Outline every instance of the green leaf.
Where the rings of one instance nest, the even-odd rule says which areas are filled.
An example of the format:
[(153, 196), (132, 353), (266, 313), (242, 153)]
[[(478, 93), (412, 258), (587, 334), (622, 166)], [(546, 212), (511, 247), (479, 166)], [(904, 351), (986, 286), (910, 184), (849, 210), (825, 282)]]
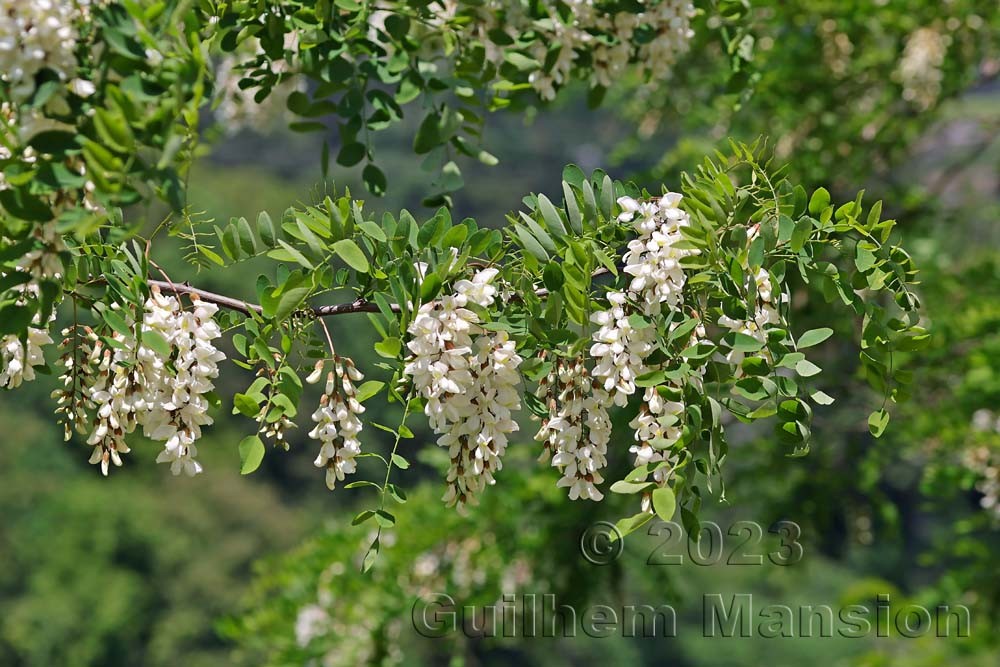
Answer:
[(309, 286), (299, 286), (285, 291), (281, 293), (274, 315), (275, 319), (282, 321), (292, 314), (299, 307), (313, 289)]
[(126, 338), (131, 338), (133, 334), (132, 328), (128, 326), (123, 317), (116, 312), (110, 309), (106, 309), (102, 314), (104, 320), (112, 329)]
[(391, 458), (393, 465), (400, 469), (405, 470), (409, 468), (410, 464), (404, 457), (397, 453), (393, 453)]
[(795, 364), (795, 371), (802, 377), (810, 377), (819, 374), (822, 369), (808, 360), (804, 359)]
[(374, 347), (375, 351), (381, 356), (386, 358), (395, 359), (397, 358), (402, 348), (402, 341), (396, 337), (389, 337), (375, 344)]
[(538, 61), (534, 59), (517, 52), (509, 51), (504, 56), (505, 61), (509, 63), (522, 72), (527, 72), (537, 70), (541, 68), (542, 64)]
[(738, 332), (733, 332), (725, 336), (725, 341), (730, 345), (733, 350), (750, 353), (756, 352), (760, 350), (764, 347), (764, 342), (757, 339), (752, 336)]
[(34, 310), (27, 306), (12, 304), (0, 307), (0, 334), (19, 334), (25, 330), (31, 322), (34, 315)]
[(358, 226), (365, 234), (374, 240), (383, 243), (387, 241), (387, 237), (383, 229), (378, 225), (372, 221), (368, 220), (361, 221)]
[[(379, 548), (379, 540), (375, 539), (370, 547), (363, 560), (362, 569), (362, 573), (368, 572), (374, 565), (377, 559)], [(339, 3), (342, 0), (338, 0)]]
[(797, 349), (803, 349), (816, 345), (824, 341), (833, 334), (833, 330), (829, 328), (819, 328), (807, 331), (800, 336), (797, 342)]
[(361, 273), (368, 273), (370, 269), (369, 263), (367, 258), (359, 246), (352, 239), (343, 239), (333, 244), (333, 250), (352, 268)]
[(255, 237), (247, 219), (242, 217), (236, 223), (238, 234), (239, 243), (240, 247), (246, 255), (255, 255), (257, 250)]
[(621, 536), (622, 538), (640, 528), (653, 518), (654, 515), (646, 512), (641, 512), (637, 514), (620, 520), (615, 525), (617, 532), (610, 536), (610, 541), (615, 542)]
[(611, 492), (619, 494), (633, 494), (642, 492), (655, 485), (655, 482), (639, 482), (633, 481), (621, 480), (614, 483), (610, 488)]
[(263, 242), (270, 247), (274, 247), (277, 243), (277, 233), (273, 222), (269, 215), (266, 211), (262, 211), (258, 214), (257, 221), (257, 228)]
[(831, 199), (828, 191), (824, 188), (820, 186), (813, 194), (809, 202), (808, 209), (810, 214), (814, 216), (819, 216), (830, 204)]
[(362, 402), (378, 394), (385, 385), (385, 383), (381, 381), (370, 380), (365, 382), (358, 388), (356, 396), (357, 401)]
[(414, 138), (413, 149), (418, 154), (423, 154), (431, 151), (433, 148), (441, 143), (439, 130), (440, 116), (436, 111), (431, 111), (423, 120), (420, 125)]
[(442, 189), (448, 192), (459, 190), (464, 186), (464, 181), (459, 166), (453, 161), (448, 161), (442, 169), (442, 174), (440, 184)]
[(817, 390), (810, 395), (813, 401), (820, 405), (829, 405), (833, 403), (835, 399), (824, 392), (819, 390)]
[(560, 235), (565, 234), (565, 229), (561, 217), (552, 202), (543, 194), (539, 194), (537, 198), (539, 211), (541, 214), (548, 230)]
[(890, 418), (889, 414), (886, 410), (882, 409), (871, 413), (868, 420), (869, 430), (874, 437), (879, 438), (884, 432), (889, 422)]
[(315, 268), (311, 262), (298, 250), (283, 240), (278, 239), (278, 242), (281, 248), (269, 251), (267, 256), (280, 261), (293, 261), (301, 265), (310, 270)]
[(532, 235), (527, 229), (519, 225), (514, 225), (514, 232), (520, 241), (522, 246), (532, 255), (541, 261), (548, 261), (549, 255), (538, 241)]
[(167, 340), (156, 330), (149, 330), (142, 333), (142, 343), (154, 351), (165, 359), (171, 355), (171, 346)]
[(375, 516), (375, 512), (372, 510), (364, 510), (356, 515), (352, 521), (352, 526), (356, 526), (361, 524)]
[(364, 158), (366, 153), (366, 149), (364, 145), (357, 142), (353, 142), (344, 145), (339, 151), (336, 159), (337, 163), (345, 167), (349, 167), (359, 164)]
[(654, 509), (658, 516), (664, 521), (670, 521), (676, 510), (676, 498), (673, 490), (668, 486), (655, 488), (652, 493), (652, 501)]
[(237, 412), (245, 416), (252, 418), (256, 417), (260, 413), (260, 408), (258, 402), (246, 394), (236, 393), (233, 399), (235, 409), (233, 413)]
[(260, 465), (263, 459), (265, 452), (265, 448), (263, 443), (257, 435), (251, 435), (243, 439), (239, 444), (238, 448), (241, 464), (241, 474), (245, 475), (253, 473)]
[(564, 279), (563, 272), (560, 266), (557, 262), (549, 262), (545, 267), (543, 271), (543, 282), (546, 288), (551, 292), (555, 292), (561, 289), (564, 283)]
[(385, 192), (387, 188), (387, 180), (385, 174), (375, 165), (370, 163), (362, 170), (362, 179), (367, 189), (373, 194), (377, 196), (382, 196)]

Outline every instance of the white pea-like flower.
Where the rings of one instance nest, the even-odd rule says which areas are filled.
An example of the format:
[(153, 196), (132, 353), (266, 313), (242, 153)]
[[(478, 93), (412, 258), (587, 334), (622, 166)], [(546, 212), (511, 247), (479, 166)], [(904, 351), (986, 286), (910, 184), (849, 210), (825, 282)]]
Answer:
[[(366, 409), (356, 399), (355, 383), (362, 380), (363, 376), (350, 359), (335, 356), (333, 362), (334, 369), (327, 374), (325, 390), (317, 410), (313, 413), (312, 418), (316, 425), (309, 433), (309, 437), (321, 443), (320, 451), (314, 462), (315, 467), (326, 469), (326, 485), (331, 490), (348, 475), (356, 471), (356, 456), (361, 453), (359, 435), (363, 428), (359, 415)], [(325, 362), (319, 362), (306, 381), (312, 384), (319, 382)]]
[(157, 456), (157, 462), (170, 464), (172, 473), (176, 475), (183, 471), (188, 477), (200, 473), (203, 467), (196, 461), (197, 451), (195, 443), (202, 435), (202, 427), (213, 423), (206, 394), (214, 389), (213, 381), (219, 374), (218, 363), (226, 358), (211, 342), (221, 336), (221, 329), (213, 319), (218, 307), (193, 297), (193, 310), (182, 310), (177, 299), (155, 291), (145, 305), (143, 332), (156, 332), (173, 347), (173, 374), (166, 366), (166, 360), (143, 344), (136, 354), (145, 369), (151, 390), (146, 392), (146, 411), (139, 414), (146, 435), (152, 439), (164, 442), (164, 450)]
[(408, 329), (412, 339), (406, 345), (412, 354), (404, 369), (405, 374), (412, 376), (414, 389), (424, 399), (424, 411), (433, 430), (439, 435), (438, 444), (448, 449), (451, 463), (447, 477), (448, 486), (444, 499), (449, 506), (454, 505), (461, 511), (465, 505), (476, 503), (478, 494), (494, 481), (494, 474), (501, 469), (501, 458), (507, 446), (507, 435), (519, 428), (512, 415), (520, 408), (518, 367), (522, 360), (506, 332), (484, 333), (478, 315), (466, 306), (473, 304), (486, 308), (492, 305), (498, 292), (493, 282), (499, 272), (494, 267), (479, 270), (471, 279), (460, 280), (455, 285), (454, 293), (422, 306)]
[[(769, 273), (766, 269), (761, 268), (752, 277), (748, 277), (746, 285), (753, 298), (754, 310), (751, 318), (744, 320), (737, 320), (724, 315), (719, 318), (719, 325), (728, 329), (751, 337), (761, 343), (765, 343), (767, 339), (767, 330), (781, 321), (778, 305), (787, 300), (786, 295), (780, 293), (776, 295), (772, 286)], [(732, 349), (719, 357), (734, 366), (739, 367), (747, 355), (743, 351)], [(759, 353), (768, 358), (768, 352), (764, 350)]]
[[(35, 368), (45, 364), (43, 347), (54, 343), (48, 332), (36, 314), (26, 332), (24, 340), (16, 334), (8, 334), (0, 337), (0, 388), (16, 389), (23, 383), (32, 381), (36, 378)], [(25, 298), (38, 298), (38, 285), (32, 282), (20, 286)]]
[(549, 411), (534, 439), (541, 442), (544, 448), (540, 460), (544, 461), (551, 457), (551, 465), (559, 469), (562, 475), (556, 486), (568, 488), (570, 500), (587, 499), (598, 501), (603, 499), (603, 494), (596, 486), (604, 481), (602, 471), (607, 466), (607, 449), (611, 434), (611, 422), (607, 410), (610, 400), (607, 392), (591, 378), (582, 359), (570, 361), (559, 360), (540, 390), (547, 401)]
[[(119, 345), (107, 350), (98, 339), (94, 344), (89, 362), (91, 368), (81, 379), (84, 383), (83, 392), (95, 414), (93, 428), (86, 442), (94, 448), (90, 461), (101, 466), (102, 473), (107, 475), (111, 464), (122, 465), (121, 455), (130, 451), (124, 437), (141, 424), (146, 437), (164, 442), (164, 449), (157, 458), (157, 462), (170, 464), (172, 473), (192, 476), (201, 472), (195, 442), (202, 436), (202, 427), (213, 423), (206, 394), (214, 388), (213, 380), (218, 376), (218, 362), (226, 358), (212, 343), (222, 333), (213, 319), (218, 307), (192, 297), (193, 308), (185, 311), (176, 297), (163, 295), (156, 288), (144, 305), (143, 320), (139, 328), (141, 334), (158, 335), (170, 346), (168, 356), (134, 337), (115, 332), (111, 336)], [(68, 366), (65, 383), (72, 384), (72, 366)], [(136, 324), (126, 317), (127, 328), (134, 331)]]
[(19, 101), (28, 99), (35, 90), (35, 76), (44, 68), (55, 73), (61, 81), (67, 82), (74, 77), (77, 67), (75, 52), (78, 37), (78, 33), (75, 23), (81, 16), (77, 3), (67, 0), (0, 0), (0, 78), (9, 86), (12, 98)]

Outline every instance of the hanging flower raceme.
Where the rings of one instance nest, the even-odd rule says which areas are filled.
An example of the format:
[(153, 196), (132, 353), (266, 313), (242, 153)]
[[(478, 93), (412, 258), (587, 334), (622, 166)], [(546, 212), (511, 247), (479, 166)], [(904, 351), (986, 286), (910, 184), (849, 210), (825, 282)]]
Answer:
[[(35, 368), (45, 365), (43, 347), (54, 343), (47, 330), (42, 324), (36, 314), (26, 332), (24, 339), (15, 334), (0, 336), (0, 388), (16, 389), (25, 381), (31, 381), (36, 377)], [(38, 288), (36, 284), (28, 283), (21, 287), (24, 298), (38, 298)]]
[[(751, 278), (747, 278), (745, 287), (749, 293), (754, 309), (751, 317), (745, 320), (734, 319), (722, 314), (718, 321), (719, 325), (733, 331), (750, 337), (762, 344), (767, 341), (767, 329), (773, 325), (780, 324), (781, 320), (778, 305), (787, 300), (786, 294), (775, 295), (768, 271), (761, 267)], [(731, 365), (739, 367), (747, 355), (742, 350), (732, 349), (722, 357)], [(766, 349), (759, 353), (769, 358)]]
[[(356, 398), (355, 384), (363, 379), (363, 375), (355, 366), (352, 360), (334, 355), (332, 370), (327, 373), (325, 389), (318, 408), (311, 417), (318, 424), (309, 432), (309, 437), (321, 443), (320, 451), (314, 462), (315, 467), (326, 469), (326, 486), (333, 491), (337, 482), (345, 480), (345, 475), (355, 472), (356, 468), (355, 458), (361, 451), (358, 435), (364, 427), (358, 415), (364, 413), (364, 408)], [(320, 381), (325, 364), (321, 360), (307, 379), (307, 383), (314, 384)]]
[[(689, 22), (695, 14), (694, 4), (686, 0), (666, 0), (641, 6), (645, 11), (610, 12), (592, 0), (566, 0), (567, 12), (552, 2), (533, 3), (532, 16), (521, 3), (504, 0), (489, 0), (471, 9), (473, 17), (457, 16), (463, 8), (453, 0), (440, 0), (432, 5), (434, 16), (430, 25), (443, 25), (450, 22), (452, 27), (483, 42), (487, 57), (498, 65), (502, 64), (506, 51), (505, 46), (513, 40), (523, 41), (526, 34), (536, 36), (525, 48), (539, 66), (529, 72), (528, 80), (543, 100), (555, 99), (557, 88), (569, 83), (581, 54), (586, 53), (590, 60), (590, 80), (592, 84), (609, 87), (631, 62), (641, 63), (645, 72), (655, 79), (666, 78), (680, 56), (687, 51), (694, 33)], [(554, 58), (549, 57), (554, 44), (559, 49)], [(507, 35), (498, 43), (498, 35)]]
[(660, 316), (664, 308), (675, 309), (681, 306), (685, 277), (680, 259), (698, 253), (697, 249), (676, 247), (682, 239), (681, 228), (690, 224), (690, 216), (678, 206), (682, 195), (670, 192), (656, 200), (638, 201), (630, 197), (622, 197), (617, 201), (622, 210), (618, 221), (633, 224), (638, 236), (630, 242), (623, 258), (625, 265), (624, 272), (632, 276), (626, 291), (608, 293), (611, 309), (594, 313), (590, 319), (600, 327), (594, 334), (590, 354), (597, 360), (594, 375), (618, 406), (624, 406), (631, 395), (635, 393), (635, 379), (647, 370), (644, 361), (654, 347), (656, 334), (654, 327), (634, 325), (631, 315)]
[(653, 348), (655, 340), (655, 330), (651, 327), (635, 328), (630, 320), (624, 292), (612, 292), (607, 295), (612, 307), (608, 310), (594, 313), (590, 319), (600, 327), (594, 334), (590, 353), (597, 361), (593, 375), (617, 405), (624, 406), (629, 398), (636, 391), (635, 379), (646, 371), (644, 360)]
[(52, 71), (65, 83), (75, 75), (77, 64), (74, 52), (77, 44), (78, 32), (74, 22), (80, 15), (78, 7), (89, 3), (78, 3), (65, 0), (0, 0), (0, 79), (9, 86), (12, 98), (22, 100), (29, 98), (35, 90), (35, 77), (43, 68)]
[[(124, 438), (140, 424), (147, 437), (165, 443), (156, 462), (169, 463), (173, 474), (184, 472), (191, 477), (201, 471), (195, 443), (202, 435), (201, 427), (212, 423), (207, 395), (214, 387), (212, 380), (218, 376), (218, 363), (226, 357), (212, 342), (222, 334), (213, 319), (218, 307), (193, 297), (193, 310), (184, 310), (176, 297), (163, 295), (155, 287), (144, 305), (143, 320), (140, 329), (142, 341), (116, 330), (111, 336), (115, 345), (107, 346), (91, 330), (64, 355), (64, 389), (57, 391), (63, 411), (67, 413), (64, 428), (68, 437), (72, 426), (81, 427), (81, 393), (86, 406), (94, 415), (87, 444), (94, 447), (90, 462), (101, 465), (102, 473), (107, 475), (111, 464), (122, 465), (121, 454), (131, 451)], [(124, 317), (127, 330), (134, 331), (136, 327), (131, 318)]]
[(539, 387), (539, 394), (546, 402), (549, 411), (534, 439), (542, 442), (544, 449), (540, 459), (543, 463), (551, 457), (551, 464), (563, 473), (557, 485), (569, 488), (569, 497), (574, 500), (581, 499), (601, 500), (603, 495), (596, 486), (604, 481), (601, 471), (607, 466), (607, 449), (612, 426), (606, 407), (611, 403), (608, 393), (600, 383), (591, 379), (583, 359), (558, 360), (549, 374)]
[(456, 283), (454, 293), (422, 306), (408, 330), (413, 338), (407, 343), (412, 355), (403, 372), (412, 377), (415, 389), (424, 400), (424, 410), (434, 431), (439, 434), (438, 445), (448, 448), (451, 464), (448, 474), (448, 489), (443, 500), (461, 509), (468, 503), (475, 503), (477, 494), (494, 482), (494, 475), (501, 467), (501, 458), (507, 444), (507, 434), (518, 430), (511, 414), (520, 408), (517, 368), (522, 361), (505, 332), (487, 333), (481, 328), (478, 315), (467, 307), (470, 303), (485, 308), (493, 304), (498, 289), (491, 284), (499, 270), (488, 267), (476, 273), (472, 280), (461, 280)]
[(162, 336), (171, 346), (171, 370), (163, 357), (147, 346), (140, 346), (137, 355), (151, 381), (146, 396), (146, 411), (139, 413), (144, 432), (151, 439), (164, 442), (164, 449), (157, 458), (158, 463), (169, 463), (173, 474), (185, 473), (190, 476), (200, 473), (203, 467), (193, 458), (197, 455), (196, 441), (202, 436), (201, 427), (213, 423), (206, 394), (214, 389), (213, 381), (219, 374), (218, 363), (226, 357), (212, 342), (221, 335), (221, 329), (213, 319), (219, 307), (192, 297), (193, 310), (183, 310), (175, 297), (162, 295), (156, 288), (146, 304), (142, 333)]

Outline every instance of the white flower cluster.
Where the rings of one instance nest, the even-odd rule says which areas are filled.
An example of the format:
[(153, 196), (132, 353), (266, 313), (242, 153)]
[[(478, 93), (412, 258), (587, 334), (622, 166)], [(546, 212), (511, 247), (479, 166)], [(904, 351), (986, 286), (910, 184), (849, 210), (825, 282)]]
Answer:
[[(271, 61), (271, 70), (276, 74), (289, 74), (274, 86), (267, 98), (260, 102), (255, 99), (258, 89), (254, 87), (242, 88), (240, 82), (248, 72), (239, 66), (264, 52), (256, 40), (249, 39), (242, 42), (233, 54), (227, 55), (220, 59), (216, 67), (216, 79), (215, 86), (217, 105), (215, 109), (216, 118), (227, 134), (234, 134), (243, 129), (266, 131), (275, 120), (287, 113), (285, 102), (291, 93), (302, 89), (304, 83), (300, 78), (290, 75), (291, 66), (283, 59)], [(294, 30), (284, 35), (284, 48), (293, 52), (298, 50), (299, 34)]]
[[(141, 424), (146, 436), (165, 444), (156, 462), (170, 463), (173, 474), (184, 472), (190, 477), (202, 471), (201, 465), (194, 458), (197, 454), (195, 443), (201, 436), (201, 427), (212, 423), (206, 394), (214, 388), (212, 380), (218, 376), (218, 362), (226, 357), (211, 342), (222, 334), (212, 318), (218, 307), (195, 299), (192, 311), (184, 311), (175, 297), (164, 296), (155, 290), (144, 306), (142, 333), (162, 337), (170, 347), (170, 354), (165, 356), (146, 343), (139, 344), (135, 337), (116, 332), (111, 336), (117, 345), (107, 347), (92, 331), (84, 344), (89, 355), (85, 364), (68, 354), (64, 359), (64, 383), (67, 389), (58, 391), (61, 405), (79, 382), (87, 406), (96, 413), (87, 442), (93, 449), (90, 463), (99, 465), (106, 476), (111, 463), (121, 466), (121, 455), (130, 451), (124, 437)], [(80, 428), (79, 417), (75, 414), (70, 418)], [(126, 319), (129, 329), (135, 325)]]
[(617, 405), (624, 406), (629, 398), (636, 390), (635, 379), (647, 370), (644, 361), (653, 348), (655, 333), (654, 327), (635, 328), (630, 321), (624, 292), (612, 292), (607, 295), (612, 308), (592, 314), (591, 320), (600, 327), (593, 335), (593, 344), (589, 352), (597, 361), (594, 371), (594, 376)]
[(613, 427), (606, 408), (611, 402), (607, 391), (589, 376), (583, 359), (568, 361), (559, 359), (548, 376), (540, 384), (539, 393), (546, 398), (550, 414), (543, 421), (534, 439), (545, 444), (540, 460), (545, 462), (551, 455), (551, 464), (562, 472), (558, 487), (568, 487), (570, 500), (587, 499), (598, 501), (604, 496), (595, 486), (605, 481), (600, 471), (607, 466), (607, 449)]
[(422, 306), (408, 330), (413, 338), (407, 345), (412, 355), (403, 372), (413, 377), (414, 387), (424, 400), (424, 411), (433, 430), (440, 435), (438, 445), (448, 448), (451, 465), (447, 476), (448, 488), (443, 500), (461, 510), (466, 504), (476, 504), (478, 494), (495, 481), (493, 475), (502, 468), (502, 457), (508, 442), (507, 435), (519, 429), (512, 415), (520, 408), (518, 367), (522, 360), (506, 332), (486, 333), (479, 325), (479, 316), (467, 307), (469, 303), (488, 308), (494, 301), (498, 290), (491, 283), (499, 271), (488, 267), (476, 273), (472, 280), (462, 280), (455, 284), (455, 293)]
[(141, 415), (145, 436), (164, 443), (164, 449), (155, 460), (160, 463), (169, 463), (173, 474), (183, 473), (192, 476), (202, 471), (201, 465), (193, 458), (198, 454), (195, 443), (201, 436), (201, 426), (213, 424), (206, 394), (214, 389), (213, 381), (219, 374), (218, 363), (226, 357), (212, 342), (221, 335), (221, 329), (213, 318), (219, 307), (193, 298), (193, 310), (183, 310), (175, 297), (162, 296), (156, 289), (146, 304), (143, 323), (143, 332), (156, 332), (166, 340), (172, 348), (173, 372), (164, 364), (165, 360), (145, 345), (139, 347), (137, 356), (146, 373), (147, 411)]
[[(986, 445), (979, 445), (966, 449), (963, 454), (962, 462), (965, 467), (977, 475), (978, 479), (975, 485), (976, 490), (983, 495), (980, 501), (981, 506), (993, 515), (996, 520), (1000, 522), (1000, 457)], [(988, 409), (980, 409), (974, 413), (972, 421), (972, 429), (979, 432), (1000, 433), (1000, 417)]]
[[(42, 325), (37, 314), (36, 314), (23, 342), (17, 334), (0, 335), (0, 388), (16, 389), (25, 381), (32, 381), (36, 376), (34, 368), (45, 365), (43, 347), (54, 343), (48, 332)], [(24, 287), (24, 293), (38, 299), (38, 287), (32, 283), (27, 283)]]
[(654, 317), (662, 314), (664, 306), (674, 310), (681, 305), (683, 288), (686, 280), (680, 261), (684, 257), (699, 253), (694, 249), (677, 248), (675, 244), (682, 240), (681, 228), (690, 224), (690, 216), (678, 206), (682, 195), (668, 192), (659, 199), (641, 202), (629, 197), (621, 197), (618, 201), (621, 211), (619, 221), (633, 224), (638, 236), (629, 243), (624, 258), (624, 272), (632, 276), (626, 292), (613, 292), (607, 295), (612, 308), (592, 314), (591, 320), (600, 327), (594, 334), (590, 353), (597, 361), (593, 376), (602, 383), (617, 405), (623, 406), (636, 389), (634, 380), (646, 370), (644, 361), (653, 348), (655, 333), (654, 327), (634, 328), (630, 319), (632, 307), (629, 302), (639, 305), (641, 314)]
[[(781, 320), (777, 305), (787, 299), (783, 293), (776, 299), (768, 270), (761, 268), (752, 276), (752, 282), (748, 276), (746, 288), (754, 287), (750, 297), (756, 295), (753, 301), (755, 310), (752, 318), (747, 320), (737, 320), (724, 315), (719, 318), (719, 325), (733, 331), (749, 336), (762, 343), (766, 342), (767, 330), (770, 326), (779, 324)], [(738, 367), (746, 357), (746, 353), (739, 350), (730, 350), (723, 358), (730, 364)], [(763, 354), (767, 354), (766, 349)]]
[(70, 81), (76, 73), (77, 63), (74, 52), (77, 44), (78, 33), (75, 22), (80, 16), (78, 3), (67, 0), (0, 0), (0, 77), (5, 85), (9, 86), (11, 99), (22, 101), (28, 99), (35, 91), (35, 76), (43, 69), (51, 70), (64, 82)]
[(903, 98), (921, 110), (925, 110), (934, 105), (940, 95), (943, 78), (942, 67), (950, 39), (934, 28), (924, 27), (916, 30), (908, 38), (898, 66), (898, 78), (903, 87)]
[[(489, 35), (498, 29), (516, 40), (531, 32), (538, 37), (527, 51), (540, 63), (545, 63), (552, 45), (559, 45), (559, 52), (550, 67), (543, 67), (529, 73), (529, 82), (543, 99), (554, 100), (557, 86), (568, 84), (581, 53), (588, 53), (592, 62), (591, 83), (608, 87), (620, 75), (630, 62), (640, 62), (652, 78), (661, 79), (667, 76), (681, 54), (687, 52), (693, 32), (689, 22), (695, 14), (694, 4), (687, 0), (652, 0), (642, 3), (644, 11), (611, 13), (601, 8), (596, 0), (565, 0), (561, 3), (545, 1), (535, 4), (548, 15), (537, 20), (529, 16), (520, 0), (488, 0), (477, 8), (476, 20), (458, 22), (460, 29), (470, 33), (485, 44), (488, 57), (499, 65), (505, 51)], [(438, 22), (455, 18), (460, 8), (456, 0), (441, 0), (432, 5), (438, 12)], [(649, 35), (649, 39), (635, 40), (637, 30)], [(566, 13), (560, 12), (558, 5), (566, 5)]]
[[(628, 425), (633, 429), (636, 442), (629, 450), (635, 456), (634, 463), (636, 467), (664, 462), (672, 464), (670, 468), (658, 468), (653, 471), (653, 480), (660, 486), (665, 486), (672, 477), (673, 468), (680, 458), (670, 448), (680, 440), (683, 428), (685, 407), (682, 402), (674, 400), (666, 400), (659, 387), (647, 387), (644, 394), (643, 403), (637, 416)], [(644, 492), (641, 507), (643, 512), (652, 512), (651, 495)]]
[[(334, 355), (333, 370), (327, 373), (325, 389), (318, 408), (311, 417), (317, 424), (308, 435), (321, 443), (321, 449), (313, 464), (317, 467), (326, 469), (326, 484), (330, 491), (334, 489), (337, 481), (343, 481), (346, 475), (356, 471), (355, 457), (361, 452), (358, 436), (364, 426), (358, 416), (364, 412), (364, 407), (357, 401), (354, 383), (362, 381), (363, 376), (351, 359)], [(308, 384), (316, 384), (321, 378), (324, 364), (321, 360), (307, 379)]]
[(62, 235), (57, 231), (56, 220), (36, 224), (30, 234), (36, 243), (36, 247), (26, 253), (18, 262), (18, 268), (30, 273), (37, 279), (49, 279), (59, 277), (63, 269), (60, 254), (66, 250)]

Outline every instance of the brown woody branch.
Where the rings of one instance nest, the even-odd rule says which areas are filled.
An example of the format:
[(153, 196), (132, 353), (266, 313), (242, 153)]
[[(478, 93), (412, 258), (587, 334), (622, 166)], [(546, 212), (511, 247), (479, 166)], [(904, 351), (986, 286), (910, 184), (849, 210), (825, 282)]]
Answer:
[[(148, 284), (152, 287), (156, 287), (163, 291), (178, 294), (185, 294), (196, 297), (200, 300), (249, 315), (253, 312), (262, 314), (263, 310), (260, 305), (204, 290), (193, 286), (189, 282), (177, 283), (164, 280), (148, 280)], [(320, 306), (302, 309), (316, 318), (362, 312), (375, 313), (380, 311), (376, 304), (360, 298), (348, 303)], [(543, 297), (549, 295), (549, 289), (541, 288), (534, 291), (536, 296)], [(603, 275), (609, 272), (607, 268), (601, 268), (593, 272), (592, 277)], [(400, 312), (399, 304), (390, 304), (392, 312)], [(512, 299), (516, 301), (520, 300), (519, 296), (515, 294)]]

